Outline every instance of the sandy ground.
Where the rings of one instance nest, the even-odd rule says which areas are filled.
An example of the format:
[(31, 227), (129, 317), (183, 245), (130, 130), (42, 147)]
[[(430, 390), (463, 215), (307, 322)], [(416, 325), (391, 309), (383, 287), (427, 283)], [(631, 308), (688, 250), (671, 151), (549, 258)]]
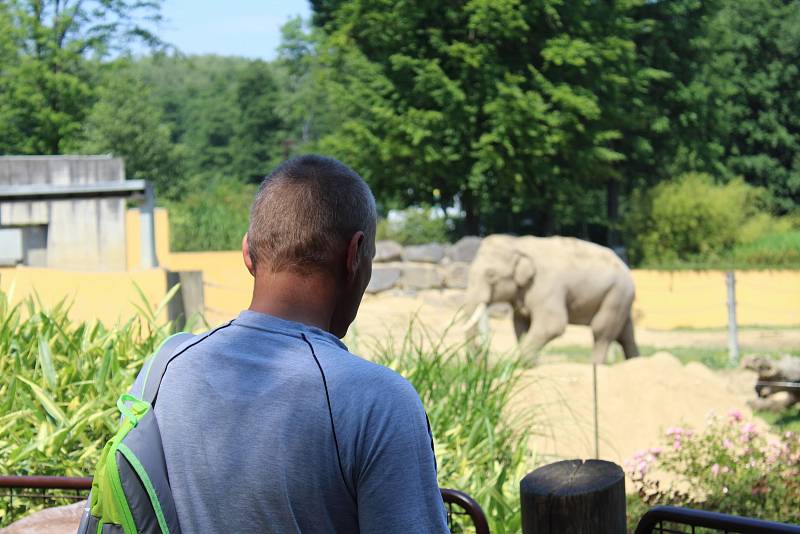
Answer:
[[(438, 340), (444, 332), (447, 341), (458, 342), (463, 339), (463, 334), (455, 320), (463, 301), (463, 292), (451, 290), (421, 292), (414, 296), (407, 296), (399, 292), (365, 297), (356, 320), (345, 340), (356, 350), (369, 347), (370, 343), (376, 341), (383, 342), (390, 336), (396, 339), (404, 335), (412, 319)], [(652, 346), (664, 349), (675, 347), (727, 347), (727, 332), (723, 330), (692, 330), (661, 331), (636, 329), (637, 342), (642, 346)], [(794, 329), (742, 329), (739, 333), (739, 342), (742, 352), (775, 351), (800, 348), (800, 328)], [(490, 319), (493, 350), (504, 354), (515, 349), (516, 343), (510, 317)], [(573, 346), (591, 347), (592, 337), (588, 327), (570, 325), (564, 335), (548, 344), (552, 353), (556, 347)]]
[[(668, 352), (659, 352), (652, 356), (634, 359), (610, 366), (599, 366), (597, 370), (598, 396), (599, 457), (622, 465), (639, 450), (662, 445), (666, 427), (677, 426), (702, 427), (711, 412), (723, 416), (733, 409), (740, 410), (748, 419), (751, 415), (746, 403), (755, 381), (755, 374), (744, 370), (718, 374), (698, 363), (683, 364)], [(525, 372), (511, 411), (533, 408), (536, 419), (536, 432), (528, 444), (543, 461), (559, 458), (594, 458), (594, 430), (592, 365), (577, 363), (544, 364)], [(749, 391), (742, 391), (743, 383), (751, 383)]]
[[(638, 450), (663, 444), (664, 431), (671, 426), (686, 425), (701, 428), (711, 411), (723, 416), (733, 408), (751, 416), (746, 401), (754, 396), (755, 374), (745, 370), (713, 371), (698, 363), (683, 364), (667, 351), (655, 355), (598, 367), (598, 380), (600, 457), (622, 464)], [(592, 365), (572, 362), (558, 354), (558, 348), (586, 347), (587, 356), (592, 343), (591, 333), (587, 327), (570, 326), (563, 336), (551, 342), (539, 366), (524, 372), (511, 412), (528, 407), (534, 411), (536, 419), (536, 434), (529, 444), (542, 461), (558, 458), (594, 457)], [(456, 343), (463, 340), (463, 331), (452, 323), (461, 304), (459, 291), (431, 291), (412, 296), (398, 294), (366, 297), (353, 330), (347, 339), (355, 350), (368, 357), (371, 343), (402, 338), (412, 318), (429, 333), (430, 339)], [(640, 346), (657, 347), (666, 351), (673, 347), (727, 348), (727, 331), (656, 331), (637, 329), (636, 336)], [(742, 354), (800, 348), (800, 329), (753, 330), (745, 329), (738, 334)], [(502, 355), (512, 352), (516, 345), (510, 317), (490, 319), (492, 349)]]

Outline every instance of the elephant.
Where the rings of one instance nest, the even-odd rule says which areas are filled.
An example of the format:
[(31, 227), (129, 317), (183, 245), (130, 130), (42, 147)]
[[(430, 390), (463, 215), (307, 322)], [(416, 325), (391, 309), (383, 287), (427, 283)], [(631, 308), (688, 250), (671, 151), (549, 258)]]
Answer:
[(626, 359), (639, 356), (631, 316), (631, 308), (635, 293), (634, 283), (628, 268), (613, 251), (605, 247), (575, 238), (492, 235), (483, 239), (470, 269), (464, 310), (469, 317), (465, 330), (473, 337), (479, 324), (486, 325), (485, 314), (489, 304), (505, 302), (511, 305), (513, 312), (513, 325), (522, 354), (534, 359), (544, 345), (564, 332), (568, 324), (589, 325), (594, 337), (592, 356), (594, 363), (604, 363), (611, 343), (617, 340), (622, 346)]

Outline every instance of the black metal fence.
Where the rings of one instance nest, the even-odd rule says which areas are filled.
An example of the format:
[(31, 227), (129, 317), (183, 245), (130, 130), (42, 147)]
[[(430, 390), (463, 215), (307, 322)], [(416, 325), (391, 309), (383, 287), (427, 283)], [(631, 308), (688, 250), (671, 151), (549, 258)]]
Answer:
[[(30, 509), (31, 502), (41, 506), (57, 506), (86, 499), (91, 488), (92, 479), (88, 477), (32, 476), (0, 476), (0, 497), (5, 501), (3, 523), (8, 524)], [(458, 490), (442, 488), (441, 493), (447, 512), (449, 528), (453, 534), (490, 534), (489, 527), (483, 509), (467, 494)]]
[(657, 506), (648, 511), (641, 519), (634, 534), (696, 534), (719, 533), (755, 534), (800, 534), (800, 526), (786, 524), (699, 510), (668, 506)]

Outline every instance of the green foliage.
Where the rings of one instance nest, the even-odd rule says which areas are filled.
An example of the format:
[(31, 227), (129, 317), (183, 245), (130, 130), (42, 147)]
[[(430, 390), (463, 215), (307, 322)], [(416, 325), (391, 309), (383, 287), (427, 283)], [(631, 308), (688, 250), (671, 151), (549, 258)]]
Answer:
[[(616, 178), (615, 166), (626, 159), (625, 145), (637, 135), (622, 135), (629, 117), (637, 117), (640, 96), (651, 81), (662, 75), (654, 69), (644, 69), (637, 61), (633, 38), (646, 29), (634, 16), (635, 1), (615, 4), (543, 2), (472, 2), (456, 5), (412, 1), (389, 9), (364, 1), (315, 3), (317, 21), (326, 21), (327, 36), (318, 47), (322, 68), (334, 67), (324, 81), (338, 93), (351, 95), (341, 126), (323, 138), (320, 145), (345, 158), (366, 174), (380, 196), (395, 198), (407, 204), (429, 202), (437, 189), (446, 204), (458, 198), (465, 211), (467, 232), (478, 232), (479, 215), (508, 209), (538, 221), (538, 228), (558, 228), (562, 207), (576, 205), (568, 199), (584, 188), (604, 188), (607, 181)], [(500, 218), (498, 223), (514, 225), (516, 218)], [(377, 177), (391, 176), (389, 184)], [(593, 206), (577, 216), (587, 216)]]
[(179, 251), (235, 250), (240, 248), (242, 239), (248, 227), (249, 209), (254, 197), (256, 186), (241, 184), (231, 180), (220, 180), (209, 183), (198, 177), (179, 201), (168, 204), (171, 221), (170, 237), (172, 250)]
[(78, 151), (87, 154), (111, 153), (124, 159), (126, 179), (148, 179), (155, 185), (156, 193), (173, 196), (180, 187), (182, 153), (179, 146), (172, 144), (170, 128), (164, 121), (159, 109), (153, 104), (149, 88), (126, 61), (119, 61), (108, 66), (103, 74), (102, 82), (97, 92), (97, 100), (84, 123), (82, 135), (83, 139), (78, 144)]
[(743, 421), (740, 413), (734, 411), (724, 420), (712, 416), (705, 428), (696, 433), (690, 429), (669, 428), (663, 448), (654, 448), (640, 452), (625, 465), (639, 498), (649, 505), (666, 504), (711, 510), (717, 512), (791, 523), (800, 519), (800, 435), (787, 431), (779, 436), (765, 435), (755, 423)]
[(159, 20), (160, 2), (145, 0), (96, 0), (69, 4), (62, 0), (11, 0), (0, 5), (0, 70), (3, 80), (0, 87), (0, 153), (33, 154), (59, 154), (72, 148), (71, 143), (81, 130), (82, 123), (94, 101), (93, 79), (99, 60), (113, 51), (124, 53), (132, 42), (141, 42), (149, 46), (157, 46), (160, 42), (148, 29), (148, 25)]
[[(791, 260), (792, 252), (781, 253), (772, 246), (776, 239), (767, 237), (768, 233), (789, 229), (792, 225), (786, 220), (780, 220), (770, 215), (767, 209), (769, 199), (764, 190), (749, 186), (737, 178), (723, 185), (717, 185), (709, 174), (689, 173), (669, 182), (660, 183), (647, 193), (634, 196), (634, 205), (631, 209), (627, 225), (631, 245), (629, 250), (633, 261), (644, 265), (673, 264), (680, 262), (706, 261), (729, 262), (732, 266), (735, 260), (759, 261), (757, 250), (768, 251), (760, 259), (772, 258)], [(733, 250), (741, 245), (738, 257)]]
[(393, 240), (405, 245), (423, 244), (436, 242), (441, 243), (451, 242), (454, 225), (452, 221), (441, 216), (441, 212), (437, 213), (430, 207), (412, 207), (401, 211), (393, 220), (383, 219), (379, 220), (377, 230), (377, 240)]
[[(75, 322), (68, 318), (69, 304), (63, 301), (48, 311), (36, 300), (30, 297), (21, 303), (11, 307), (9, 296), (0, 291), (0, 443), (0, 472), (5, 474), (85, 476), (92, 471), (105, 442), (115, 429), (118, 417), (115, 405), (116, 399), (133, 381), (143, 362), (172, 330), (172, 324), (159, 324), (156, 319), (169, 297), (153, 310), (142, 296), (141, 314), (125, 323), (109, 328), (98, 322)], [(0, 508), (0, 526), (6, 522), (6, 510)], [(15, 506), (29, 506), (28, 502), (15, 498)]]
[(507, 409), (523, 365), (520, 359), (490, 359), (487, 346), (476, 349), (462, 345), (445, 345), (440, 337), (434, 338), (418, 330), (415, 336), (412, 323), (403, 341), (396, 346), (391, 340), (376, 348), (376, 361), (396, 370), (410, 381), (418, 392), (427, 411), (434, 435), (440, 486), (465, 491), (481, 505), (489, 520), (491, 531), (500, 534), (520, 531), (519, 481), (532, 466), (532, 459), (527, 451), (528, 433), (532, 425), (519, 424), (526, 414), (515, 414), (513, 426), (509, 420)]

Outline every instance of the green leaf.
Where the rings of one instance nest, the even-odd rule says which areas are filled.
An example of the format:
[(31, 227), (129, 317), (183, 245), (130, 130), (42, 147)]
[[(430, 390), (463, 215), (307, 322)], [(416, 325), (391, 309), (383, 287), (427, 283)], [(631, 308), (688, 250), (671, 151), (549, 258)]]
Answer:
[(61, 425), (67, 424), (67, 419), (64, 413), (49, 394), (43, 390), (37, 385), (21, 376), (17, 376), (17, 378), (29, 386), (34, 395), (48, 414)]
[(57, 387), (57, 377), (53, 363), (52, 354), (48, 342), (44, 337), (40, 335), (38, 341), (38, 357), (40, 365), (48, 387), (54, 391)]

